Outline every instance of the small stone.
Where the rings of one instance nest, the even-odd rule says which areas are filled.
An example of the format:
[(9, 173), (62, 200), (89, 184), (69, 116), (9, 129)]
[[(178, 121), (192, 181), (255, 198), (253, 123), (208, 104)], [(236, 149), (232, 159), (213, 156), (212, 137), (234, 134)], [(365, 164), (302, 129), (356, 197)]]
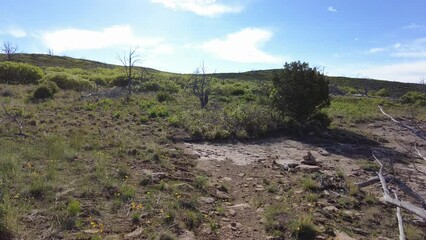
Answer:
[(228, 181), (228, 182), (232, 181), (232, 178), (228, 177), (224, 177), (223, 179), (224, 181)]
[(341, 232), (337, 230), (334, 231), (335, 236), (334, 240), (355, 240), (355, 239), (351, 237), (347, 234), (345, 232)]
[(199, 198), (205, 203), (209, 204), (214, 203), (215, 199), (212, 197), (203, 197)]
[(236, 211), (234, 209), (230, 209), (229, 211), (229, 215), (233, 217), (237, 216), (236, 215)]
[(119, 236), (121, 235), (115, 234), (113, 235), (111, 235), (105, 236), (104, 240), (118, 240), (123, 239)]
[(237, 175), (242, 178), (243, 177), (245, 176), (245, 173), (241, 173)]
[(300, 170), (306, 173), (310, 173), (319, 172), (321, 168), (319, 166), (307, 165), (300, 165), (295, 168), (298, 170)]
[(222, 218), (221, 220), (224, 222), (230, 222), (232, 220), (228, 218)]
[(339, 210), (334, 206), (327, 206), (323, 208), (324, 211), (329, 212), (338, 212)]
[(185, 230), (182, 234), (178, 236), (178, 240), (196, 240), (195, 234), (192, 232), (188, 230)]
[(143, 231), (143, 229), (144, 228), (140, 227), (136, 229), (132, 232), (125, 235), (126, 238), (134, 238), (139, 236), (142, 235)]
[(216, 197), (220, 199), (228, 199), (230, 198), (228, 194), (219, 190), (216, 190)]
[(99, 232), (99, 229), (90, 229), (82, 231), (87, 234), (95, 234)]

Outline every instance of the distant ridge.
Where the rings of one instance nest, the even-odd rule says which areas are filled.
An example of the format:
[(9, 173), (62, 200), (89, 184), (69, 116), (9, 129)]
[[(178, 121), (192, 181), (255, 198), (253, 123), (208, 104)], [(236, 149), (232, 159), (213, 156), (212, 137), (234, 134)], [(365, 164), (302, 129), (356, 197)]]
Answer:
[[(352, 87), (359, 90), (361, 94), (365, 88), (376, 91), (384, 88), (392, 92), (392, 97), (399, 97), (409, 91), (417, 91), (426, 93), (426, 84), (406, 83), (391, 81), (379, 80), (363, 78), (354, 78), (334, 76), (327, 76), (330, 85), (338, 87)], [(85, 69), (106, 68), (113, 68), (120, 67), (120, 65), (107, 64), (101, 62), (83, 59), (77, 59), (72, 57), (41, 54), (28, 54), (23, 53), (13, 55), (13, 61), (26, 63), (41, 67), (41, 68), (52, 67), (77, 68)], [(258, 70), (236, 73), (215, 73), (211, 75), (219, 79), (228, 80), (264, 81), (270, 80), (277, 69), (271, 69), (267, 70)], [(146, 68), (151, 72), (162, 73), (166, 72), (150, 68)], [(5, 54), (0, 54), (0, 61), (6, 60)], [(183, 74), (171, 73), (178, 76)]]

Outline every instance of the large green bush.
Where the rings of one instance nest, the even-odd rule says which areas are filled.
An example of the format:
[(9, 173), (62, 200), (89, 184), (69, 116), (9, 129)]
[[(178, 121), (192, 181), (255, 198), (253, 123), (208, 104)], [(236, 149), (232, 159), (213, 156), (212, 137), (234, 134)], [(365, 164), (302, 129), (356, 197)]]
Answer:
[(24, 84), (37, 83), (38, 80), (42, 79), (44, 75), (41, 69), (35, 66), (23, 63), (9, 62), (0, 62), (0, 83)]
[(51, 98), (59, 91), (59, 88), (55, 82), (49, 81), (44, 81), (40, 83), (38, 87), (34, 90), (32, 98), (35, 100)]
[(401, 97), (402, 102), (408, 104), (415, 104), (421, 106), (426, 106), (426, 94), (424, 93), (419, 92), (415, 91), (412, 91), (408, 92)]
[(78, 79), (78, 78), (72, 75), (65, 73), (54, 73), (46, 76), (43, 80), (44, 81), (50, 81), (56, 83), (57, 85), (60, 89), (69, 90), (81, 91), (93, 89), (94, 86), (93, 83), (87, 80), (82, 79)]
[(281, 112), (283, 116), (289, 117), (295, 120), (304, 126), (312, 117), (317, 116), (320, 109), (329, 105), (330, 101), (329, 98), (328, 83), (323, 75), (315, 68), (310, 68), (308, 64), (299, 62), (285, 63), (284, 69), (274, 74), (273, 81), (273, 89), (272, 96), (273, 104), (277, 110)]

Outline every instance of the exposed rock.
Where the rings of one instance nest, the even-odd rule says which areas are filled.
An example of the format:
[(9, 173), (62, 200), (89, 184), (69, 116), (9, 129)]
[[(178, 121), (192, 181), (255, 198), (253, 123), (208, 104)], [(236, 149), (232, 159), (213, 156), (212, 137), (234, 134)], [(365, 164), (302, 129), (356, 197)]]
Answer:
[(243, 177), (245, 176), (245, 173), (241, 173), (237, 175), (242, 178)]
[(296, 167), (300, 164), (296, 161), (291, 159), (278, 159), (273, 161), (273, 164), (278, 166), (281, 170), (285, 171), (289, 171), (288, 170)]
[(319, 166), (309, 165), (300, 165), (296, 167), (296, 170), (300, 170), (307, 173), (311, 173), (318, 172), (320, 171), (320, 167)]
[(212, 197), (202, 197), (200, 198), (202, 202), (209, 204), (214, 203), (215, 199)]
[(188, 230), (185, 230), (182, 234), (178, 236), (178, 240), (196, 240), (195, 234), (192, 232)]
[(236, 209), (240, 209), (242, 210), (246, 208), (251, 208), (249, 204), (245, 203), (239, 203), (241, 204), (237, 204), (230, 206), (229, 207), (229, 208)]
[(224, 181), (228, 181), (228, 182), (232, 181), (232, 178), (228, 177), (224, 177), (223, 179)]
[(347, 234), (343, 232), (341, 232), (337, 230), (334, 231), (334, 232), (336, 236), (335, 236), (334, 240), (356, 240), (356, 239), (351, 237)]
[(99, 229), (90, 229), (82, 231), (87, 234), (95, 234), (99, 233)]
[(106, 236), (105, 235), (104, 240), (120, 240), (123, 239), (119, 236), (121, 235), (116, 234), (112, 235)]
[(334, 206), (327, 206), (323, 208), (324, 211), (329, 212), (338, 212), (339, 210)]
[(323, 149), (321, 149), (317, 151), (321, 156), (330, 156), (330, 153), (327, 151)]
[(125, 235), (125, 238), (135, 238), (140, 236), (140, 234), (141, 236), (143, 232), (143, 228), (141, 227), (140, 227), (136, 229), (132, 232)]
[(229, 215), (233, 217), (237, 216), (236, 215), (236, 211), (234, 209), (230, 209), (229, 211)]
[(230, 198), (228, 194), (222, 191), (218, 190), (216, 190), (216, 194), (215, 194), (217, 198), (222, 199), (228, 199)]
[(301, 162), (302, 164), (309, 165), (314, 165), (314, 166), (318, 164), (315, 158), (309, 150), (307, 153), (307, 155), (303, 156), (303, 160)]

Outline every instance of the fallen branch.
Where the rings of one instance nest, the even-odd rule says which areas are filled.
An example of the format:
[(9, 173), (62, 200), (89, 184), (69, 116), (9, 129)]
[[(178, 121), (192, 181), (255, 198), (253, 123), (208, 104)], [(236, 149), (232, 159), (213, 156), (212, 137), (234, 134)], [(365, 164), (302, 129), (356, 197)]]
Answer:
[(422, 218), (426, 220), (426, 210), (425, 210), (410, 203), (405, 201), (395, 199), (390, 196), (390, 192), (386, 184), (385, 178), (383, 176), (383, 164), (373, 155), (373, 156), (380, 166), (380, 170), (377, 174), (380, 180), (384, 194), (383, 198), (386, 202), (394, 205), (398, 207), (401, 207)]
[(414, 148), (416, 151), (418, 156), (421, 158), (426, 161), (426, 157), (424, 157), (417, 147), (415, 143)]
[[(412, 198), (420, 202), (421, 202), (423, 208), (426, 209), (426, 200), (408, 186), (403, 182), (399, 179), (395, 178), (391, 176), (387, 176), (385, 177), (384, 178), (386, 183), (392, 182), (396, 184), (403, 192)], [(380, 178), (379, 177), (369, 178), (368, 180), (363, 182), (356, 183), (354, 184), (358, 186), (358, 188), (362, 188), (380, 182)]]
[[(397, 215), (399, 231), (400, 235), (399, 233), (399, 238), (400, 240), (404, 240), (406, 239), (405, 236), (403, 224), (403, 220), (402, 218), (401, 211), (400, 207), (397, 207)], [(399, 200), (396, 193), (394, 193), (395, 199), (398, 200)]]
[(417, 136), (422, 139), (426, 141), (426, 136), (423, 131), (420, 130), (414, 127), (412, 127), (406, 124), (395, 119), (390, 115), (386, 113), (383, 109), (383, 107), (379, 105), (378, 107), (382, 113), (384, 115), (391, 119), (395, 124), (401, 127), (405, 128), (409, 130)]

